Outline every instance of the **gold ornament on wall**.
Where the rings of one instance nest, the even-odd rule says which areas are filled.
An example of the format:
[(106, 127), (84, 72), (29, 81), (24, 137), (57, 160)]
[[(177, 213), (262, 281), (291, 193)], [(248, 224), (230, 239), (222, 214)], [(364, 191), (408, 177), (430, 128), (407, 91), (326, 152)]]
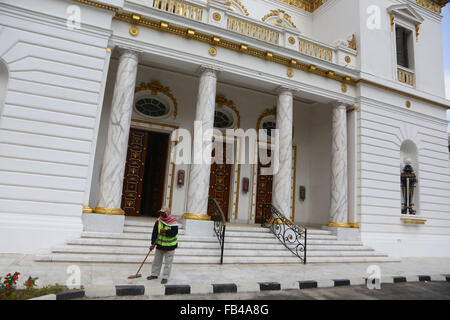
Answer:
[(350, 40), (348, 40), (348, 47), (356, 51), (357, 49), (356, 41), (356, 37), (354, 33), (352, 36), (352, 39)]
[(130, 27), (129, 31), (130, 35), (134, 36), (138, 36), (139, 34), (139, 28), (135, 26), (131, 26), (133, 27)]
[[(296, 28), (296, 26), (292, 20), (291, 21), (291, 16), (285, 11), (281, 9), (277, 9), (279, 10), (271, 10), (269, 14), (265, 15), (262, 19), (263, 22), (266, 22), (285, 27), (286, 24), (284, 23), (286, 20), (291, 27)], [(271, 18), (275, 18), (276, 19), (271, 19)]]
[(346, 93), (347, 91), (347, 85), (346, 84), (342, 84), (341, 87), (342, 92)]
[(216, 97), (216, 103), (218, 108), (223, 108), (223, 106), (225, 106), (233, 110), (236, 116), (237, 122), (237, 128), (240, 128), (240, 114), (233, 101), (232, 100), (228, 100), (223, 94), (218, 94)]
[(295, 38), (291, 36), (291, 37), (288, 38), (288, 42), (292, 45), (294, 45), (296, 42)]
[(210, 47), (208, 51), (211, 56), (216, 56), (218, 52), (218, 50), (214, 47)]
[(213, 14), (213, 20), (219, 22), (221, 19), (221, 14), (217, 12), (216, 12), (214, 13)]
[(292, 78), (294, 75), (294, 70), (292, 69), (288, 69), (287, 72), (288, 77)]
[(411, 108), (411, 103), (408, 99), (408, 102), (407, 100), (405, 104), (407, 108)]
[(345, 58), (345, 62), (348, 63), (352, 62), (351, 61), (351, 60), (350, 56), (346, 56)]

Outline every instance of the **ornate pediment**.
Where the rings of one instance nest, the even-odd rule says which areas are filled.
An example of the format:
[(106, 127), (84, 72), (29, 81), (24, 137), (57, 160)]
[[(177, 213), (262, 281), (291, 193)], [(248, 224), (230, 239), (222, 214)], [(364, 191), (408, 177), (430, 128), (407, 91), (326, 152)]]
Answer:
[(400, 5), (394, 5), (388, 8), (387, 10), (390, 15), (391, 15), (391, 19), (394, 17), (407, 21), (413, 24), (414, 25), (420, 25), (424, 20), (424, 18), (415, 10), (409, 5), (407, 4), (402, 4)]

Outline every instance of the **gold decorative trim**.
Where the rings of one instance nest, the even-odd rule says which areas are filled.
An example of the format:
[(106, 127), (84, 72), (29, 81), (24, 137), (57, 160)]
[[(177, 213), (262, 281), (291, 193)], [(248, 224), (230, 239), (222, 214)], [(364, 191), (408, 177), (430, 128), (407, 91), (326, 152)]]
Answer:
[[(273, 53), (250, 47), (245, 51), (241, 51), (241, 43), (237, 43), (221, 39), (218, 37), (196, 32), (194, 36), (189, 37), (189, 39), (209, 44), (213, 44), (223, 48), (262, 59), (269, 60), (275, 63), (286, 66), (291, 66), (291, 59), (273, 54)], [(186, 38), (186, 34), (187, 28), (173, 26), (166, 23), (167, 27), (163, 27), (161, 21), (156, 21), (144, 18), (143, 17), (139, 23), (140, 26), (159, 31), (165, 32), (182, 37)], [(353, 85), (357, 82), (348, 76), (338, 75), (336, 74), (331, 77), (326, 75), (327, 70), (322, 69), (298, 62), (293, 68), (306, 72), (312, 73), (319, 76), (329, 78), (340, 82), (344, 81), (344, 77), (349, 77), (348, 83)], [(114, 20), (130, 23), (131, 19), (131, 14), (125, 13), (117, 13)]]
[(177, 116), (178, 112), (178, 105), (176, 99), (172, 93), (170, 88), (168, 87), (164, 87), (159, 81), (153, 80), (149, 83), (141, 83), (140, 86), (135, 88), (135, 93), (142, 91), (148, 90), (152, 92), (153, 95), (155, 95), (159, 92), (165, 95), (171, 99), (173, 103), (174, 107), (173, 116), (174, 120)]
[(294, 76), (294, 71), (291, 69), (287, 69), (287, 76), (291, 78)]
[[(337, 81), (345, 81), (349, 84), (354, 86), (359, 83), (365, 83), (383, 89), (423, 101), (446, 109), (450, 109), (450, 106), (435, 102), (428, 99), (424, 98), (394, 89), (369, 81), (362, 79), (357, 80), (345, 75), (336, 75), (330, 79)], [(155, 30), (169, 33), (180, 36), (184, 33), (184, 29), (179, 27), (169, 26), (167, 23), (143, 18), (139, 24), (144, 27)], [(214, 37), (204, 34), (197, 33), (195, 37), (190, 39), (206, 43), (214, 43), (213, 39), (218, 38), (220, 43), (215, 43), (222, 47), (233, 51), (240, 52), (239, 48), (239, 44), (224, 40), (220, 40), (218, 37)], [(295, 68), (305, 72), (312, 73), (323, 77), (327, 77), (325, 74), (326, 70), (320, 69), (313, 65), (307, 65), (300, 62)], [(266, 54), (264, 51), (254, 48), (250, 48), (244, 53), (261, 59), (266, 59)], [(116, 13), (114, 20), (130, 23), (130, 14), (124, 13)], [(287, 66), (289, 65), (289, 59), (279, 56), (273, 56), (272, 62)]]
[(221, 19), (221, 14), (217, 12), (215, 12), (214, 14), (213, 12), (212, 18), (213, 16), (213, 20), (219, 22)]
[[(291, 20), (291, 16), (285, 11), (281, 9), (276, 9), (278, 10), (270, 10), (270, 13), (265, 15), (262, 19), (263, 22), (266, 22), (285, 27), (285, 25), (283, 22), (283, 20), (287, 21), (291, 26), (291, 27), (296, 28), (296, 27), (295, 23)], [(278, 18), (272, 21), (266, 21), (271, 18), (273, 18), (271, 17)]]
[(240, 0), (227, 0), (226, 4), (225, 5), (229, 7), (231, 9), (236, 12), (236, 10), (233, 6), (233, 3), (237, 4), (242, 10), (246, 16), (249, 16), (249, 12), (248, 11), (245, 7)]
[(416, 0), (416, 3), (421, 6), (436, 13), (441, 14), (442, 10), (442, 8), (450, 1), (448, 0), (434, 0), (436, 1), (428, 0)]
[(119, 12), (119, 8), (118, 8), (111, 6), (106, 5), (97, 3), (97, 2), (86, 0), (73, 0), (80, 3), (92, 6), (103, 9), (111, 11), (116, 13)]
[(139, 35), (139, 31), (138, 27), (134, 26), (130, 27), (129, 31), (130, 35), (134, 36), (138, 36)]
[(109, 208), (97, 207), (93, 209), (93, 213), (109, 215), (123, 215), (125, 214), (124, 210), (123, 210), (119, 208)]
[(295, 45), (296, 41), (294, 37), (290, 36), (288, 39), (288, 40), (291, 45)]
[(282, 2), (295, 7), (311, 13), (313, 12), (322, 6), (326, 1), (327, 0), (279, 0)]
[(357, 50), (356, 37), (354, 33), (351, 40), (348, 40), (348, 46), (349, 48), (355, 50), (355, 51)]
[(223, 94), (218, 94), (216, 97), (216, 101), (218, 108), (223, 108), (224, 105), (229, 108), (233, 110), (236, 115), (237, 119), (237, 128), (240, 128), (240, 123), (241, 119), (240, 117), (240, 113), (232, 100), (228, 100)]
[(401, 221), (406, 224), (416, 224), (423, 225), (425, 224), (427, 220), (425, 219), (409, 218), (400, 218)]
[(348, 63), (352, 62), (351, 61), (351, 57), (350, 56), (346, 56), (345, 58), (345, 62)]
[(256, 129), (257, 130), (258, 130), (262, 127), (260, 127), (262, 119), (268, 116), (273, 115), (276, 119), (276, 114), (277, 110), (276, 106), (271, 109), (267, 109), (262, 113), (260, 115), (257, 120)]
[(212, 220), (211, 219), (210, 215), (204, 214), (186, 213), (182, 215), (182, 219), (191, 220), (208, 221)]
[(85, 205), (87, 206), (83, 206), (82, 213), (93, 213), (93, 209), (89, 206)]
[(359, 228), (359, 224), (355, 223), (345, 223), (329, 222), (327, 225), (327, 227), (345, 228)]
[(344, 93), (346, 93), (348, 89), (346, 84), (343, 83), (341, 86), (341, 91)]
[(214, 47), (210, 47), (208, 51), (208, 53), (212, 56), (216, 56), (218, 52), (218, 50)]

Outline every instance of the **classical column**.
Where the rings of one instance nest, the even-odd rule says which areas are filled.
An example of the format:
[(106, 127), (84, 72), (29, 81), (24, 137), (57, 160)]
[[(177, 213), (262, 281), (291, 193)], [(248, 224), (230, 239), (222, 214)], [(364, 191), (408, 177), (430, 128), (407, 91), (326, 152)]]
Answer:
[(346, 115), (347, 109), (345, 105), (341, 103), (335, 103), (332, 107), (332, 135), (331, 158), (331, 191), (330, 218), (329, 227), (351, 227), (348, 223), (348, 195), (347, 158), (347, 124)]
[(95, 213), (101, 213), (115, 215), (123, 215), (124, 213), (121, 208), (122, 190), (130, 127), (138, 64), (138, 53), (131, 51), (125, 50), (121, 52), (116, 79), (115, 86), (108, 129), (108, 133), (103, 162), (100, 180), (99, 195), (99, 201), (97, 206), (94, 210)]
[[(279, 131), (278, 158), (278, 170), (275, 171), (273, 177), (272, 204), (281, 211), (281, 213), (287, 217), (290, 216), (291, 190), (292, 178), (292, 140), (293, 130), (293, 95), (291, 90), (282, 87), (279, 91), (277, 110), (276, 126)], [(272, 159), (275, 157), (272, 154)]]
[[(195, 128), (193, 153), (194, 162), (190, 167), (186, 213), (183, 215), (183, 219), (201, 220), (211, 220), (207, 214), (208, 204), (209, 185), (211, 165), (204, 162), (203, 157), (205, 150), (211, 150), (212, 142), (212, 132), (214, 125), (215, 104), (216, 96), (217, 70), (207, 67), (202, 67), (201, 72), (197, 100), (195, 120), (198, 126)], [(198, 132), (199, 128), (203, 132)]]

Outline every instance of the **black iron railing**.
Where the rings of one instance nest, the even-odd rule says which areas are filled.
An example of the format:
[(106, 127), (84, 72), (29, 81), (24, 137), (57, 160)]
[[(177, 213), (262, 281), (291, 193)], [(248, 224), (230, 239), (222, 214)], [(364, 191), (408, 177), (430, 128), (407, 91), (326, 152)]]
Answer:
[(221, 254), (220, 263), (223, 264), (223, 260), (224, 246), (225, 238), (226, 220), (224, 215), (219, 205), (216, 200), (217, 199), (209, 198), (208, 200), (210, 208), (212, 209), (208, 212), (210, 212), (211, 218), (214, 222), (214, 232), (215, 232), (219, 242), (221, 249)]
[(270, 229), (283, 245), (295, 255), (306, 265), (307, 237), (307, 228), (295, 224), (287, 218), (276, 208), (271, 204), (263, 204), (263, 212), (262, 227), (266, 227)]

